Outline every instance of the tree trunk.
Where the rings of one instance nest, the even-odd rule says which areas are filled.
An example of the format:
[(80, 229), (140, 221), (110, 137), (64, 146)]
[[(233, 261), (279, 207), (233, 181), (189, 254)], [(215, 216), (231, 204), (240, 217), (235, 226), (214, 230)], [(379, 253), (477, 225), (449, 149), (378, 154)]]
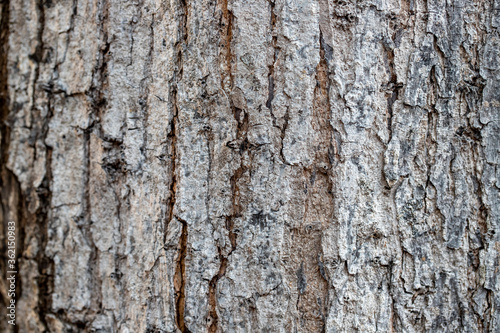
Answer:
[[(1, 232), (2, 236), (1, 331), (26, 332), (500, 332), (500, 168), (499, 164), (500, 52), (500, 1), (434, 0), (137, 0), (13, 0), (1, 2)], [(16, 327), (3, 320), (8, 314), (7, 245), (9, 220), (17, 224)]]

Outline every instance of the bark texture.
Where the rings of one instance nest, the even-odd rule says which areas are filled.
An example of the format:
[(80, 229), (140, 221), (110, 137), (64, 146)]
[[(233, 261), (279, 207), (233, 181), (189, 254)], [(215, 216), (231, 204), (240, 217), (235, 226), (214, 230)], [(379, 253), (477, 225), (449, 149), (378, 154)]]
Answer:
[[(18, 223), (18, 332), (500, 332), (500, 168), (499, 164), (500, 52), (500, 0), (432, 0), (13, 0), (1, 2), (0, 69), (1, 117), (1, 191), (2, 277), (6, 275), (6, 226), (9, 219)], [(1, 330), (6, 332), (6, 280), (1, 278)]]

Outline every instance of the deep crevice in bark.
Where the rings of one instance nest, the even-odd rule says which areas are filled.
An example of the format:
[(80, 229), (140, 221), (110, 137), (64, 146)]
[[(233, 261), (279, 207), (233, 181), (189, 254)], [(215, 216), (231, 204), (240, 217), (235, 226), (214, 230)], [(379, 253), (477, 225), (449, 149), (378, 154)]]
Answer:
[[(225, 72), (222, 73), (221, 78), (221, 86), (224, 91), (231, 92), (233, 88), (232, 62), (233, 56), (231, 46), (232, 42), (233, 28), (233, 15), (228, 6), (228, 1), (232, 0), (221, 0), (218, 4), (221, 8), (222, 13), (219, 24), (220, 28), (220, 38), (222, 46), (221, 52), (223, 56), (221, 60), (225, 65)], [(226, 86), (224, 76), (229, 80), (229, 86)], [(229, 102), (232, 106), (232, 101), (230, 97)]]
[(386, 55), (388, 64), (389, 76), (390, 76), (387, 88), (388, 88), (387, 108), (388, 112), (387, 121), (387, 127), (389, 135), (388, 142), (390, 142), (392, 138), (392, 132), (393, 110), (393, 104), (397, 101), (399, 94), (399, 88), (401, 88), (397, 86), (397, 78), (396, 73), (394, 67), (394, 52), (393, 48), (383, 45), (386, 51)]
[[(189, 13), (188, 10), (188, 4), (186, 0), (179, 0), (179, 39), (175, 46), (177, 54), (176, 63), (177, 66), (174, 79), (175, 80), (172, 95), (173, 107), (174, 115), (171, 121), (171, 130), (170, 134), (172, 149), (172, 176), (169, 224), (175, 217), (182, 225), (182, 230), (179, 242), (179, 255), (176, 266), (174, 278), (175, 300), (176, 316), (175, 314), (176, 323), (180, 331), (184, 333), (189, 333), (190, 331), (187, 327), (185, 321), (185, 305), (186, 299), (185, 295), (186, 283), (186, 273), (185, 262), (187, 253), (188, 235), (188, 223), (175, 215), (176, 192), (177, 180), (176, 170), (177, 148), (176, 144), (179, 127), (179, 123), (178, 116), (180, 111), (179, 108), (178, 93), (177, 88), (183, 74), (183, 51), (188, 43), (188, 31), (187, 22)], [(167, 229), (168, 223), (165, 229)]]
[(270, 111), (273, 118), (274, 126), (276, 121), (272, 111), (272, 102), (274, 98), (274, 70), (277, 58), (277, 51), (278, 53), (277, 45), (277, 41), (276, 22), (276, 15), (274, 12), (275, 8), (275, 4), (274, 0), (270, 0), (271, 20), (271, 30), (272, 37), (273, 59), (271, 64), (268, 67), (268, 98), (266, 102), (266, 106)]
[[(217, 285), (220, 278), (224, 276), (229, 261), (229, 257), (236, 248), (236, 235), (233, 230), (234, 224), (233, 218), (235, 217), (235, 189), (234, 180), (235, 176), (242, 167), (240, 166), (231, 179), (231, 183), (233, 203), (233, 211), (231, 216), (225, 216), (225, 226), (228, 231), (229, 237), (231, 244), (231, 249), (227, 256), (223, 255), (221, 247), (217, 245), (220, 260), (221, 262), (217, 274), (213, 276), (209, 283), (208, 299), (209, 307), (209, 313), (208, 332), (213, 333), (217, 331), (219, 320), (217, 310)], [(217, 3), (222, 13), (219, 24), (220, 28), (220, 37), (222, 48), (222, 61), (226, 67), (225, 72), (221, 76), (221, 86), (222, 90), (226, 95), (225, 91), (231, 93), (233, 89), (232, 60), (233, 56), (231, 46), (232, 42), (233, 16), (228, 6), (228, 0), (223, 0)], [(229, 106), (237, 122), (236, 142), (239, 142), (241, 129), (241, 113), (243, 113), (243, 124), (248, 119), (247, 114), (242, 110), (235, 108), (232, 98), (228, 98)]]
[[(52, 294), (54, 287), (54, 264), (53, 259), (45, 255), (45, 250), (49, 237), (48, 232), (50, 223), (51, 193), (52, 174), (51, 170), (52, 152), (52, 148), (46, 145), (46, 173), (41, 185), (37, 190), (40, 201), (39, 210), (36, 214), (37, 225), (41, 228), (37, 234), (40, 244), (40, 249), (37, 255), (38, 268), (40, 273), (38, 284), (39, 288), (38, 303), (38, 312), (40, 320), (47, 329), (46, 315), (52, 312)], [(44, 61), (43, 56), (44, 47), (43, 34), (45, 27), (45, 1), (40, 0), (37, 4), (37, 9), (39, 17), (37, 37), (38, 42), (34, 59), (37, 63), (33, 86), (33, 95), (32, 108), (34, 111), (36, 102), (35, 99), (40, 69), (40, 63)], [(49, 123), (52, 116), (50, 101), (51, 99), (50, 93), (48, 93), (48, 113), (46, 118), (43, 122), (42, 135), (40, 139), (45, 145), (45, 139), (47, 136)]]
[[(334, 193), (333, 171), (334, 165), (334, 149), (331, 142), (336, 139), (334, 138), (335, 130), (331, 122), (332, 113), (330, 99), (330, 91), (331, 87), (330, 72), (326, 55), (328, 45), (324, 40), (324, 36), (320, 26), (320, 60), (316, 69), (316, 80), (317, 84), (314, 92), (315, 96), (323, 95), (324, 102), (324, 106), (318, 104), (318, 108), (325, 107), (323, 119), (326, 123), (325, 130), (328, 135), (328, 147), (326, 152), (326, 156), (321, 156), (328, 169), (317, 168), (320, 173), (324, 173), (327, 181), (327, 193), (330, 197), (333, 206), (335, 201)], [(323, 300), (325, 304), (319, 304), (323, 324), (322, 331), (326, 331), (326, 318), (330, 301), (330, 281), (323, 267), (322, 256), (323, 258), (323, 241), (320, 235), (319, 247), (317, 256), (319, 273), (324, 282), (322, 285), (323, 291), (326, 295)], [(328, 220), (332, 220), (333, 216), (328, 216)], [(320, 98), (315, 98), (318, 102)]]
[[(166, 236), (169, 224), (176, 218), (182, 225), (182, 230), (179, 242), (179, 255), (176, 266), (174, 278), (175, 300), (175, 307), (176, 313), (175, 317), (177, 326), (181, 332), (185, 333), (189, 332), (184, 321), (185, 301), (185, 278), (186, 274), (185, 267), (185, 261), (187, 250), (188, 224), (175, 215), (176, 196), (177, 186), (177, 172), (176, 168), (177, 152), (177, 143), (178, 111), (177, 88), (174, 86), (172, 93), (173, 106), (174, 114), (171, 121), (171, 129), (169, 135), (171, 142), (171, 157), (172, 181), (170, 185), (170, 190), (169, 213), (168, 220), (165, 226), (165, 237)], [(180, 57), (179, 61), (183, 61)]]
[[(95, 243), (91, 230), (91, 200), (90, 196), (91, 160), (91, 135), (95, 134), (105, 141), (100, 125), (100, 119), (102, 119), (102, 111), (106, 108), (107, 104), (105, 93), (108, 83), (108, 61), (111, 44), (108, 41), (107, 25), (109, 4), (107, 0), (102, 0), (98, 8), (100, 25), (99, 32), (99, 39), (101, 44), (99, 49), (95, 67), (92, 73), (91, 85), (86, 93), (90, 100), (90, 111), (88, 127), (83, 131), (84, 143), (84, 153), (86, 166), (84, 194), (83, 207), (83, 217), (85, 228), (85, 234), (92, 250), (90, 258), (90, 263), (94, 265), (98, 263), (98, 249)], [(92, 285), (94, 297), (92, 299), (92, 303), (96, 305), (98, 310), (89, 313), (93, 316), (103, 311), (103, 306), (102, 301), (103, 297), (102, 290), (102, 281), (99, 275), (99, 270), (95, 267), (89, 270), (92, 277)], [(106, 163), (102, 168), (106, 168)], [(76, 10), (73, 15), (76, 15)]]
[[(218, 272), (211, 280), (209, 284), (209, 301), (210, 309), (209, 314), (212, 320), (209, 326), (209, 332), (212, 333), (216, 332), (218, 323), (217, 306), (217, 298), (216, 294), (217, 290), (217, 284), (220, 278), (225, 274), (229, 259), (228, 259), (237, 246), (237, 235), (234, 231), (234, 218), (241, 216), (241, 212), (242, 208), (239, 202), (239, 196), (238, 181), (247, 170), (242, 161), (240, 165), (231, 178), (232, 208), (231, 216), (225, 216), (226, 227), (231, 244), (231, 249), (228, 254), (224, 256), (220, 247), (218, 247), (219, 255), (221, 262)], [(236, 116), (238, 123), (237, 132), (236, 136), (238, 140), (247, 140), (246, 136), (249, 124), (248, 121), (248, 116), (245, 112), (242, 119), (240, 119), (240, 114), (241, 110), (236, 109)], [(243, 143), (243, 147), (240, 147), (239, 153), (241, 154), (246, 148)]]
[(176, 217), (178, 221), (182, 224), (182, 231), (179, 243), (180, 252), (179, 257), (176, 268), (175, 279), (174, 283), (176, 287), (176, 322), (179, 329), (182, 333), (190, 333), (190, 330), (187, 328), (184, 317), (185, 313), (186, 297), (185, 293), (186, 275), (186, 266), (185, 261), (187, 253), (188, 231), (188, 226), (187, 222)]

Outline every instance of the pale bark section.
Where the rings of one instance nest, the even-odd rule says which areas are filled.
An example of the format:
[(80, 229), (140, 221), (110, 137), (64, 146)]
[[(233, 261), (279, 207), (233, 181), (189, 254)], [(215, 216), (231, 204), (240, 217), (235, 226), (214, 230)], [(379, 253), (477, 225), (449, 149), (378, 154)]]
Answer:
[[(498, 332), (500, 328), (500, 171), (499, 164), (500, 134), (500, 1), (452, 0), (254, 0), (143, 0), (23, 0), (2, 2), (0, 75), (1, 111), (1, 235), (9, 219), (19, 222), (18, 332)], [(5, 318), (6, 284), (2, 279), (0, 315)], [(0, 330), (10, 330), (2, 319)], [(2, 275), (7, 270), (2, 256)]]

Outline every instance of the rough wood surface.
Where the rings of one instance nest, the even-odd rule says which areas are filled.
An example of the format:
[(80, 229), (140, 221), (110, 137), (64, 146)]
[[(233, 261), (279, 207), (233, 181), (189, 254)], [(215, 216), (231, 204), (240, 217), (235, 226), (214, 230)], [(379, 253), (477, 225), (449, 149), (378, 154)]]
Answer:
[[(431, 0), (21, 0), (1, 1), (0, 68), (1, 120), (1, 316), (6, 317), (5, 242), (7, 220), (18, 222), (18, 332), (500, 332), (500, 123), (500, 0)], [(2, 318), (0, 330), (12, 330)]]

